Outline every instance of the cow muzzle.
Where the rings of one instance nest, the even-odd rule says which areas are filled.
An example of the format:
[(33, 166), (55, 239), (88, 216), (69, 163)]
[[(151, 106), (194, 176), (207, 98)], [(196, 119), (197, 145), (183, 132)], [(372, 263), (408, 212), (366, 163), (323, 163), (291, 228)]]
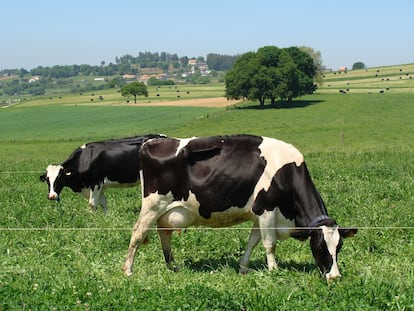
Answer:
[(56, 193), (49, 193), (48, 196), (48, 200), (53, 200), (60, 201), (59, 195)]
[(340, 277), (342, 276), (341, 273), (339, 271), (338, 264), (337, 266), (336, 260), (328, 273), (325, 273), (325, 277), (328, 283), (336, 279), (342, 278)]
[(343, 276), (339, 273), (335, 274), (336, 273), (329, 273), (325, 274), (325, 275), (327, 282), (331, 282), (342, 277)]

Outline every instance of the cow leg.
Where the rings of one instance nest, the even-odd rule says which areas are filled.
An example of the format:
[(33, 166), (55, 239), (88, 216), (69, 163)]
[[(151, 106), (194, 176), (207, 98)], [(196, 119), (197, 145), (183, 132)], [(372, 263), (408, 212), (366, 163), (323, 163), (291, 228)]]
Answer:
[(88, 204), (91, 210), (94, 210), (99, 202), (100, 202), (101, 190), (102, 189), (100, 185), (97, 185), (90, 189), (90, 195)]
[(104, 193), (103, 189), (100, 194), (99, 201), (100, 204), (103, 208), (105, 214), (107, 214), (107, 200), (104, 194)]
[(167, 267), (171, 270), (176, 271), (178, 271), (178, 267), (175, 265), (173, 256), (171, 248), (171, 242), (172, 234), (173, 230), (166, 228), (158, 226), (158, 234), (161, 242), (163, 253)]
[(145, 242), (148, 236), (148, 233), (150, 229), (155, 223), (159, 215), (154, 212), (149, 212), (145, 213), (145, 208), (143, 208), (139, 217), (133, 228), (129, 246), (128, 250), (127, 257), (123, 266), (123, 271), (126, 276), (132, 276), (132, 267), (134, 262), (134, 258), (137, 250), (139, 246)]
[(261, 239), (261, 235), (260, 230), (258, 227), (258, 223), (255, 223), (250, 233), (245, 252), (242, 257), (239, 264), (240, 270), (239, 268), (239, 273), (246, 274), (249, 270), (248, 266), (249, 264), (250, 258), (253, 251), (253, 250), (260, 240)]
[(277, 265), (275, 257), (276, 239), (275, 221), (276, 217), (275, 213), (271, 211), (265, 211), (259, 218), (259, 223), (261, 235), (266, 253), (268, 268), (270, 270), (276, 269)]

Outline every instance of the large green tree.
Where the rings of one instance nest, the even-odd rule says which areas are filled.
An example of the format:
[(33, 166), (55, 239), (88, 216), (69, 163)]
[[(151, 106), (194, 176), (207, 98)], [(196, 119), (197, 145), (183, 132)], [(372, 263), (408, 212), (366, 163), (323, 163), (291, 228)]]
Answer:
[(290, 102), (294, 98), (306, 94), (310, 94), (314, 92), (316, 88), (314, 81), (317, 71), (316, 67), (312, 58), (309, 54), (296, 47), (285, 48), (281, 49), (274, 46), (261, 47), (257, 52), (249, 52), (241, 55), (235, 62), (231, 70), (228, 71), (225, 77), (226, 89), (226, 97), (235, 99), (246, 98), (250, 100), (258, 100), (261, 107), (265, 105), (265, 99), (269, 99), (273, 106), (278, 100)]
[(145, 84), (141, 82), (132, 82), (126, 85), (121, 88), (121, 92), (122, 96), (134, 96), (134, 101), (136, 104), (136, 100), (137, 96), (143, 96), (148, 97), (148, 92), (147, 88)]

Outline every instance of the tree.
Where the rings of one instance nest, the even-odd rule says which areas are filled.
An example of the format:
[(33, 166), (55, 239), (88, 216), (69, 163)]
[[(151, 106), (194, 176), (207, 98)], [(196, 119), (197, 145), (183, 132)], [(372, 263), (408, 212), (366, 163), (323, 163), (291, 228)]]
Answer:
[(121, 92), (122, 96), (134, 96), (134, 101), (136, 104), (136, 100), (137, 96), (143, 96), (148, 97), (148, 92), (147, 88), (145, 84), (141, 82), (133, 82), (126, 85), (121, 88)]
[(360, 69), (364, 69), (366, 67), (364, 63), (362, 62), (357, 62), (353, 64), (352, 69), (353, 70)]
[(274, 46), (261, 47), (257, 52), (250, 52), (243, 54), (237, 58), (232, 68), (227, 72), (225, 77), (226, 93), (227, 98), (239, 99), (240, 98), (246, 98), (250, 100), (258, 100), (261, 107), (263, 107), (266, 99), (270, 99), (272, 105), (275, 105), (277, 99), (289, 102), (294, 98), (306, 94), (311, 94), (315, 91), (316, 86), (313, 82), (316, 72), (316, 67), (312, 58), (308, 53), (304, 52), (297, 47), (293, 47), (280, 49)]
[(299, 49), (304, 52), (305, 52), (311, 56), (313, 60), (313, 62), (316, 68), (315, 83), (316, 81), (318, 85), (322, 85), (323, 83), (323, 72), (325, 68), (324, 68), (320, 51), (315, 51), (313, 48), (305, 46), (300, 46)]

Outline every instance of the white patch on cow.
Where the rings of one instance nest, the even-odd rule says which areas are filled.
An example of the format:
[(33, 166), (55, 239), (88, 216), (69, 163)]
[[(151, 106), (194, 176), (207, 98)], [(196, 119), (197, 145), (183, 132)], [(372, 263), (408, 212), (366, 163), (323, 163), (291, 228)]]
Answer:
[(298, 167), (303, 163), (304, 159), (303, 155), (292, 145), (276, 139), (271, 138), (263, 137), (263, 140), (259, 147), (261, 152), (261, 156), (266, 160), (266, 166), (263, 173), (255, 187), (255, 195), (263, 189), (266, 191), (268, 190), (271, 184), (272, 179), (280, 168), (289, 163), (295, 162)]
[(186, 228), (190, 226), (206, 226), (216, 228), (231, 226), (237, 224), (250, 220), (254, 220), (256, 216), (251, 213), (249, 204), (245, 208), (232, 207), (220, 212), (213, 212), (209, 218), (207, 219), (201, 216), (199, 210), (200, 204), (195, 195), (190, 191), (189, 196), (187, 200), (173, 201), (173, 196), (171, 192), (165, 195), (158, 194), (158, 192), (152, 193), (143, 199), (142, 204), (143, 213), (152, 212), (158, 214), (157, 218), (159, 223), (162, 227), (175, 228)]
[(179, 141), (179, 145), (176, 151), (175, 156), (177, 156), (181, 150), (183, 148), (192, 140), (198, 138), (194, 136), (195, 137), (190, 138), (178, 139)]
[(294, 220), (290, 220), (290, 219), (284, 217), (279, 208), (275, 208), (274, 212), (276, 216), (276, 238), (279, 240), (285, 240), (289, 238), (291, 234), (294, 230), (295, 224)]
[(326, 274), (326, 278), (329, 280), (341, 276), (339, 270), (337, 262), (336, 254), (336, 250), (340, 239), (340, 236), (339, 231), (337, 227), (333, 227), (321, 226), (322, 232), (323, 232), (323, 236), (329, 252), (332, 257), (333, 261), (333, 263), (330, 271)]
[(79, 147), (82, 149), (85, 149), (86, 148), (86, 144), (83, 145)]
[(58, 195), (54, 189), (54, 184), (59, 174), (59, 172), (64, 168), (60, 165), (49, 165), (46, 169), (46, 177), (48, 178), (50, 187), (49, 194), (48, 193), (49, 199), (57, 199), (58, 197)]

